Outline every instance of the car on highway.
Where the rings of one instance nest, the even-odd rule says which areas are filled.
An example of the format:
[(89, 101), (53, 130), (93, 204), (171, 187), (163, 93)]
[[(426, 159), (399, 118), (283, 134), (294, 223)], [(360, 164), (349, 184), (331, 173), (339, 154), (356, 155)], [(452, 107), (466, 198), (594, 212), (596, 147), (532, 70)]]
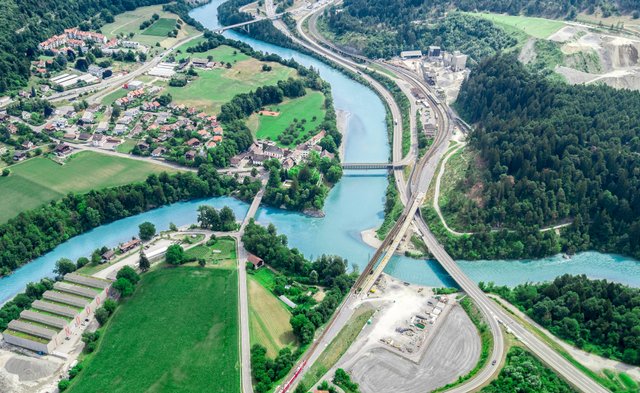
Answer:
[(492, 366), (496, 366), (495, 365), (497, 361), (495, 360), (494, 359), (491, 363)]

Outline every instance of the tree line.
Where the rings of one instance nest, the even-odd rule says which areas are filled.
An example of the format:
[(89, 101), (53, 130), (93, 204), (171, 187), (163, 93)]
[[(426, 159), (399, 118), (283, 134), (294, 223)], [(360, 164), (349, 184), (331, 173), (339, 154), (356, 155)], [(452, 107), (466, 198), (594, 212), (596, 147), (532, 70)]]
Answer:
[(624, 361), (629, 364), (640, 365), (640, 289), (604, 280), (590, 280), (584, 275), (562, 275), (551, 282), (522, 284), (511, 289), (505, 286), (496, 286), (492, 283), (480, 283), (481, 289), (498, 294), (522, 310), (530, 317), (555, 335), (582, 349), (606, 357)]
[(183, 200), (235, 194), (249, 200), (255, 196), (255, 191), (261, 186), (253, 187), (249, 184), (239, 184), (233, 176), (219, 175), (211, 165), (202, 165), (197, 174), (186, 173), (151, 175), (143, 182), (100, 190), (96, 190), (83, 194), (69, 194), (60, 200), (52, 202), (40, 208), (24, 212), (0, 226), (0, 272), (5, 275), (27, 262), (47, 252), (72, 237), (104, 224), (161, 206)]
[(627, 90), (617, 90), (603, 85), (573, 86), (551, 81), (529, 71), (512, 56), (498, 56), (483, 61), (463, 84), (456, 105), (461, 115), (476, 127), (469, 137), (469, 143), (483, 162), (480, 179), (483, 185), (482, 204), (463, 198), (455, 208), (461, 220), (480, 232), (487, 233), (494, 229), (508, 228), (524, 233), (536, 231), (540, 228), (564, 222), (573, 222), (565, 229), (558, 248), (569, 253), (589, 249), (627, 254), (640, 258), (640, 195), (636, 192), (640, 186), (640, 93)]

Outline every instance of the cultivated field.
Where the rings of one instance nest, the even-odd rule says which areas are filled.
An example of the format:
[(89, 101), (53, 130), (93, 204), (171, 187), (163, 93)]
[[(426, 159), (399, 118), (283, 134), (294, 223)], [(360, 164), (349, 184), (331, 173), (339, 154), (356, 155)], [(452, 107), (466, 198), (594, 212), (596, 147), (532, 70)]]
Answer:
[(166, 37), (169, 32), (175, 29), (177, 20), (172, 18), (160, 18), (145, 30), (143, 31), (142, 35), (149, 35), (162, 37)]
[(58, 199), (70, 192), (86, 192), (90, 190), (116, 186), (144, 180), (149, 174), (170, 171), (172, 169), (149, 163), (90, 152), (80, 152), (70, 158), (65, 165), (59, 165), (44, 157), (39, 157), (11, 166), (11, 175), (7, 177), (0, 177), (0, 193), (3, 197), (0, 201), (0, 222), (3, 222), (23, 211), (36, 208), (52, 200)]
[[(275, 112), (279, 112), (278, 116), (270, 116), (255, 114), (251, 116), (247, 123), (248, 127), (252, 130), (258, 139), (268, 139), (276, 141), (278, 136), (297, 119), (298, 122), (305, 120), (304, 129), (300, 134), (307, 136), (300, 139), (306, 140), (313, 135), (306, 134), (316, 128), (323, 120), (325, 115), (324, 102), (324, 96), (321, 92), (308, 90), (306, 95), (302, 97), (286, 101), (278, 105), (267, 107), (264, 109)], [(296, 145), (295, 141), (289, 144), (284, 144), (277, 142), (282, 146)]]
[[(217, 113), (222, 105), (232, 99), (235, 95), (248, 92), (265, 85), (274, 85), (280, 80), (284, 80), (297, 74), (296, 70), (281, 65), (277, 63), (269, 63), (273, 69), (268, 72), (262, 71), (263, 62), (251, 58), (236, 62), (231, 69), (219, 68), (211, 70), (198, 70), (199, 75), (196, 80), (183, 87), (167, 87), (164, 92), (172, 94), (173, 103), (196, 107), (211, 114)], [(215, 60), (216, 55), (213, 54)]]
[(161, 268), (145, 274), (132, 298), (120, 307), (110, 321), (96, 352), (85, 361), (84, 369), (74, 380), (69, 392), (240, 392), (237, 270), (223, 269), (203, 269), (198, 267)]
[[(279, 350), (287, 346), (292, 347), (296, 345), (296, 340), (289, 322), (291, 315), (284, 304), (272, 293), (260, 284), (254, 275), (248, 275), (249, 302), (249, 315), (251, 342), (252, 344), (259, 344), (267, 348), (268, 356), (275, 357)], [(259, 271), (267, 271), (264, 268)]]
[(504, 27), (508, 30), (515, 29), (519, 30), (530, 36), (537, 38), (545, 39), (566, 25), (563, 22), (555, 20), (541, 18), (521, 16), (515, 16), (503, 14), (485, 13), (471, 13), (474, 15), (490, 20), (498, 25)]

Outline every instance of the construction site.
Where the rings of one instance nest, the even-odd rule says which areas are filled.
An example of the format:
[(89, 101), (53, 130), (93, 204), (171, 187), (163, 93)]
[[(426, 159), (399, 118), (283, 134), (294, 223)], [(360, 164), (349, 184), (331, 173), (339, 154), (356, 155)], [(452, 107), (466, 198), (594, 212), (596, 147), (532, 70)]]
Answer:
[(447, 384), (468, 373), (475, 365), (480, 357), (481, 343), (477, 330), (465, 312), (458, 304), (455, 295), (435, 295), (432, 289), (402, 282), (383, 273), (374, 286), (375, 291), (364, 302), (372, 304), (378, 310), (349, 349), (334, 368), (344, 368), (359, 385), (361, 392), (421, 392), (430, 391)]

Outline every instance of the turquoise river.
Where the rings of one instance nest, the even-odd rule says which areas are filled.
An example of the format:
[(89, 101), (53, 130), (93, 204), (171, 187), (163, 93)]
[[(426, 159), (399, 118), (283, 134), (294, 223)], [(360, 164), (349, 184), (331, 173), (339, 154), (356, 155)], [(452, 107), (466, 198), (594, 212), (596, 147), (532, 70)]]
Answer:
[[(314, 218), (282, 210), (260, 207), (255, 218), (262, 224), (273, 223), (280, 233), (288, 235), (290, 245), (299, 248), (309, 259), (324, 254), (337, 254), (347, 258), (350, 264), (362, 268), (375, 251), (361, 240), (361, 231), (380, 225), (383, 219), (383, 205), (387, 178), (384, 172), (348, 172), (333, 189), (326, 201), (324, 218)], [(226, 36), (249, 43), (254, 49), (277, 54), (284, 58), (293, 58), (305, 66), (319, 70), (321, 76), (331, 84), (336, 110), (348, 113), (345, 160), (349, 162), (373, 162), (386, 161), (389, 156), (389, 146), (385, 121), (385, 108), (375, 93), (318, 60), (295, 51), (269, 44), (232, 32), (225, 32)], [(65, 257), (73, 260), (89, 254), (96, 248), (104, 245), (112, 247), (137, 235), (139, 224), (145, 221), (153, 222), (159, 230), (168, 229), (170, 223), (184, 225), (196, 222), (196, 208), (203, 203), (217, 207), (230, 206), (240, 218), (247, 212), (248, 204), (227, 197), (177, 203), (108, 224), (71, 239), (50, 252), (20, 268), (10, 276), (0, 279), (0, 305), (22, 291), (28, 282), (51, 276), (56, 260)], [(586, 252), (567, 259), (557, 256), (536, 260), (523, 260), (459, 261), (460, 266), (475, 281), (493, 281), (499, 284), (512, 285), (529, 281), (548, 280), (565, 273), (584, 274), (594, 278), (603, 278), (640, 288), (640, 262), (623, 256)], [(397, 256), (387, 265), (386, 272), (400, 279), (414, 283), (431, 286), (454, 285), (446, 273), (435, 261), (414, 259)], [(190, 15), (210, 29), (218, 28), (217, 9), (223, 0), (215, 0), (208, 4), (193, 10)]]

